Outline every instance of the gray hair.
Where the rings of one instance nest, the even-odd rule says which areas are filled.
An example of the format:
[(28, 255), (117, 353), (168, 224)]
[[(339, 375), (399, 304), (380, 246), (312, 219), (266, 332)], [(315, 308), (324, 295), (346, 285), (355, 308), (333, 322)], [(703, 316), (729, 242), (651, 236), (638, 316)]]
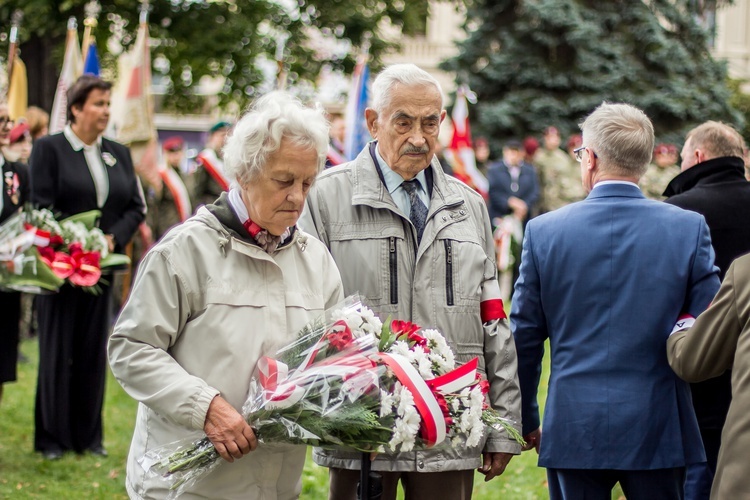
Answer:
[(243, 184), (248, 182), (261, 173), (270, 156), (279, 150), (283, 138), (289, 139), (296, 146), (315, 149), (318, 156), (318, 170), (322, 169), (328, 150), (328, 123), (321, 108), (310, 108), (303, 105), (298, 99), (283, 91), (274, 91), (258, 99), (235, 126), (223, 149), (225, 175)]
[(592, 149), (601, 163), (601, 169), (606, 172), (620, 176), (640, 178), (646, 171), (653, 154), (654, 144), (654, 129), (650, 120), (643, 111), (629, 104), (618, 103), (612, 104), (603, 102), (579, 125), (586, 139), (586, 146)]
[(434, 86), (440, 94), (441, 98), (440, 108), (442, 109), (443, 101), (443, 95), (441, 85), (432, 75), (413, 64), (408, 63), (406, 64), (396, 64), (389, 66), (385, 69), (377, 76), (372, 85), (372, 94), (371, 107), (380, 115), (390, 103), (390, 94), (394, 87), (398, 84), (409, 86)]
[(694, 150), (700, 148), (704, 150), (708, 159), (727, 156), (744, 157), (744, 140), (737, 130), (725, 123), (714, 121), (708, 121), (691, 130), (687, 135), (686, 142), (690, 141), (690, 147)]

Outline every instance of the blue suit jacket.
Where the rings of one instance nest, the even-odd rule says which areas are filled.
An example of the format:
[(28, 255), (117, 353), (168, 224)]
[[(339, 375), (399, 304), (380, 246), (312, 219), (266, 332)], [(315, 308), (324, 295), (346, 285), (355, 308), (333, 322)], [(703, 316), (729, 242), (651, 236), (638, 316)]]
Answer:
[(646, 199), (634, 185), (612, 184), (596, 187), (585, 200), (530, 220), (525, 233), (519, 279), (515, 285), (510, 321), (518, 349), (524, 435), (539, 427), (539, 412), (536, 400), (545, 338), (551, 341), (551, 369), (542, 436), (539, 466), (554, 468), (638, 470), (677, 467), (703, 460), (704, 455), (687, 383), (677, 378), (667, 363), (666, 341), (680, 313), (686, 312), (696, 316), (707, 307), (720, 286), (708, 229), (701, 215)]

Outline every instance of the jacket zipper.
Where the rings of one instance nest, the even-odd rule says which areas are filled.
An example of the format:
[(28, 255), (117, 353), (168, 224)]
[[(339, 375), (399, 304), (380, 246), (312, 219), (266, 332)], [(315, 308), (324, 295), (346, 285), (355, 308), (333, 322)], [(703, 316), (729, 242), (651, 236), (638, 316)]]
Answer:
[(390, 304), (398, 304), (398, 283), (397, 274), (398, 264), (396, 248), (396, 237), (390, 237), (389, 259), (390, 275)]
[(452, 248), (452, 244), (451, 240), (446, 239), (444, 242), (446, 254), (446, 288), (447, 306), (454, 306), (453, 275), (453, 267)]

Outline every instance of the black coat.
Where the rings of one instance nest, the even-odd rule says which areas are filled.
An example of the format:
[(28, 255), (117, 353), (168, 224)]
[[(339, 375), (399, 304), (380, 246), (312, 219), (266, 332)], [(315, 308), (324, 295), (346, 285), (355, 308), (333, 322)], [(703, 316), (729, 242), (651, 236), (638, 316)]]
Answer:
[(141, 189), (136, 177), (129, 151), (125, 146), (107, 139), (102, 139), (101, 153), (109, 153), (117, 160), (111, 167), (104, 163), (109, 182), (109, 192), (104, 207), (98, 207), (95, 185), (85, 158), (83, 151), (74, 151), (63, 133), (41, 138), (35, 143), (30, 160), (31, 172), (31, 201), (41, 208), (50, 208), (60, 219), (91, 210), (99, 209), (102, 213), (99, 226), (105, 234), (111, 234), (115, 237), (116, 245), (115, 251), (120, 251), (130, 240), (145, 216), (145, 204)]
[(2, 190), (3, 204), (0, 213), (0, 223), (5, 221), (29, 200), (30, 193), (29, 184), (29, 173), (28, 168), (25, 164), (16, 162), (9, 162), (5, 160), (2, 170), (2, 177), (0, 180)]
[[(663, 194), (669, 198), (665, 202), (702, 214), (705, 218), (710, 231), (712, 243), (716, 256), (715, 262), (719, 269), (722, 280), (733, 259), (750, 251), (750, 183), (744, 178), (744, 161), (737, 157), (720, 157), (700, 163), (681, 173), (670, 182)], [(730, 372), (708, 381), (692, 385), (694, 407), (701, 427), (709, 429), (720, 429), (723, 425), (731, 399)]]

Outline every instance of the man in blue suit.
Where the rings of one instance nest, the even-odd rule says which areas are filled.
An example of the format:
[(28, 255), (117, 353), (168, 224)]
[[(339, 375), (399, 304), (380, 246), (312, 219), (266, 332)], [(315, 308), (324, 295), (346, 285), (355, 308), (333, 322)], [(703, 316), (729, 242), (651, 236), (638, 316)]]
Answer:
[[(681, 313), (695, 316), (706, 308), (720, 286), (708, 229), (703, 216), (645, 198), (636, 184), (650, 161), (654, 143), (653, 125), (644, 113), (629, 105), (603, 103), (581, 124), (584, 145), (576, 151), (587, 199), (531, 220), (526, 228), (520, 273), (510, 315), (517, 348), (522, 399), (523, 431), (528, 443), (540, 454), (539, 465), (547, 468), (551, 499), (609, 499), (614, 485), (619, 481), (628, 499), (682, 499), (685, 465), (705, 460), (688, 384), (677, 378), (668, 365), (664, 344)], [(542, 440), (537, 397), (545, 339), (550, 338), (551, 369)]]

